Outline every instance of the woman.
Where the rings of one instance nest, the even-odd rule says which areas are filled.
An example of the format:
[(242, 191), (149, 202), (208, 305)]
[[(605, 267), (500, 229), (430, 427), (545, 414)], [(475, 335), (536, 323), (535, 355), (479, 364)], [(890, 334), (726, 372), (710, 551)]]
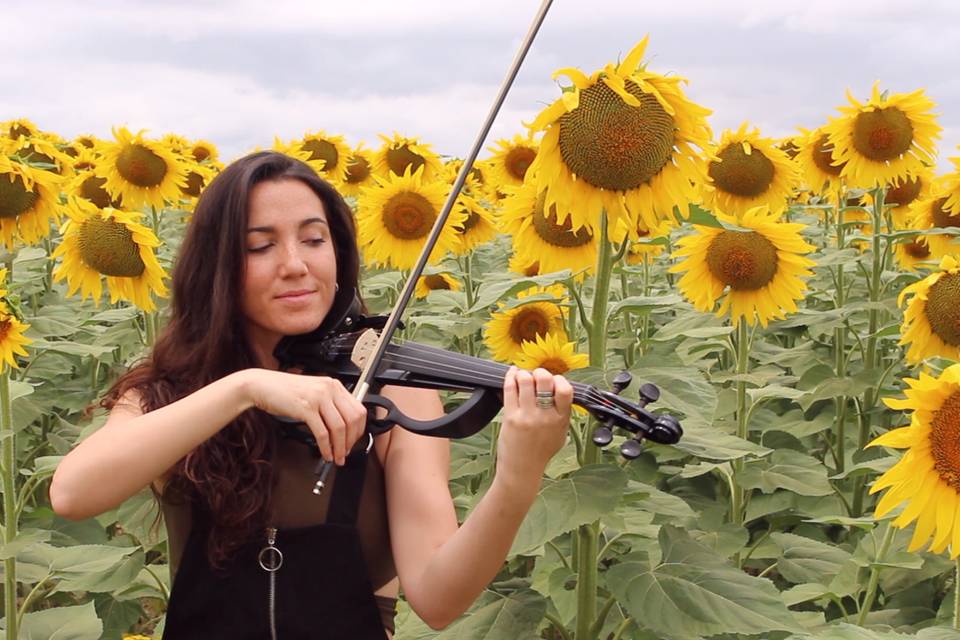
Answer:
[[(108, 511), (150, 484), (160, 500), (167, 527), (173, 584), (164, 637), (297, 638), (382, 638), (392, 630), (394, 601), (401, 586), (412, 609), (432, 628), (443, 628), (465, 611), (499, 571), (519, 526), (536, 495), (545, 466), (566, 440), (572, 394), (569, 382), (540, 368), (533, 372), (511, 369), (504, 382), (504, 408), (495, 479), (466, 521), (459, 528), (448, 487), (449, 443), (396, 428), (376, 438), (367, 456), (366, 409), (335, 379), (277, 371), (273, 350), (281, 337), (313, 331), (328, 317), (337, 317), (352, 303), (360, 266), (351, 212), (337, 192), (306, 165), (276, 152), (258, 152), (232, 163), (207, 188), (198, 203), (174, 269), (171, 318), (148, 358), (121, 378), (102, 401), (110, 411), (107, 423), (62, 459), (49, 492), (54, 510), (66, 518), (83, 519)], [(285, 438), (271, 414), (299, 419), (307, 425), (323, 457), (337, 465), (322, 497), (312, 495), (314, 459), (306, 446)], [(433, 419), (444, 412), (437, 393), (431, 390), (387, 387), (382, 391), (412, 418)], [(555, 405), (547, 409), (537, 406), (536, 393), (554, 393)]]

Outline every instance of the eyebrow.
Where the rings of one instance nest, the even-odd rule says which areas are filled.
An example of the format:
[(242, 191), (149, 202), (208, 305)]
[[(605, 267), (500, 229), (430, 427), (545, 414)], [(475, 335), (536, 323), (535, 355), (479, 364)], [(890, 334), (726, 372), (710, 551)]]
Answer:
[[(326, 220), (318, 217), (306, 219), (300, 222), (297, 229), (300, 229), (311, 224), (320, 223), (329, 226)], [(258, 227), (252, 227), (247, 229), (247, 233), (260, 232), (274, 232), (276, 229), (272, 226), (262, 226)]]

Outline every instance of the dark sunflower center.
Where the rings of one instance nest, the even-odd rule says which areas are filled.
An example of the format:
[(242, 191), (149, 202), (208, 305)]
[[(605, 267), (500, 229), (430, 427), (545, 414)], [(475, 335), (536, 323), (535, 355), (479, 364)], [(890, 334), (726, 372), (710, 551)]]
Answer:
[(145, 271), (145, 265), (140, 256), (138, 246), (134, 240), (131, 231), (121, 223), (92, 216), (81, 224), (78, 236), (78, 243), (81, 257), (86, 265), (104, 275), (118, 277), (138, 277)]
[(922, 187), (921, 178), (908, 178), (902, 182), (888, 187), (885, 198), (886, 203), (899, 207), (904, 206), (914, 201), (918, 196)]
[(576, 109), (560, 117), (559, 145), (562, 157), (570, 171), (594, 187), (622, 191), (634, 189), (646, 183), (661, 171), (670, 160), (674, 144), (674, 121), (653, 96), (643, 92), (635, 82), (625, 80), (626, 91), (641, 101), (639, 107), (627, 105), (618, 94), (601, 82), (581, 91), (579, 105)]
[(480, 222), (481, 216), (477, 213), (472, 210), (468, 216), (462, 224), (462, 233), (466, 233), (473, 229)]
[(6, 339), (12, 328), (12, 323), (8, 319), (0, 320), (0, 343), (5, 343)]
[(46, 169), (48, 170), (56, 172), (56, 161), (50, 156), (40, 152), (34, 147), (31, 145), (23, 148), (21, 153), (26, 160), (31, 163), (39, 163), (49, 165), (53, 165), (54, 169)]
[(89, 138), (78, 138), (77, 141), (78, 142), (85, 147), (90, 149), (94, 148), (95, 144), (93, 140)]
[(31, 191), (27, 189), (21, 177), (13, 174), (0, 174), (0, 218), (11, 219), (32, 209), (39, 198), (39, 194), (35, 190)]
[(383, 209), (382, 220), (384, 225), (391, 235), (399, 239), (410, 240), (423, 238), (429, 233), (436, 219), (436, 212), (433, 207), (425, 197), (417, 193), (404, 191), (396, 194), (388, 200)]
[(367, 179), (371, 172), (370, 164), (365, 158), (358, 156), (353, 156), (347, 165), (346, 174), (346, 182), (352, 184), (359, 183)]
[(481, 170), (475, 166), (473, 166), (470, 171), (471, 176), (477, 183), (477, 184), (481, 185), (485, 184), (484, 176)]
[(535, 261), (524, 269), (524, 275), (530, 277), (534, 276), (539, 275), (539, 261)]
[(796, 157), (799, 153), (800, 149), (793, 141), (788, 141), (783, 143), (779, 148), (786, 153), (788, 157), (792, 159)]
[(567, 363), (563, 358), (552, 357), (546, 359), (539, 364), (539, 366), (549, 371), (555, 375), (561, 375), (565, 373), (570, 369)]
[(449, 283), (440, 274), (434, 274), (432, 275), (424, 276), (424, 283), (429, 290), (448, 290), (451, 288)]
[(70, 145), (66, 145), (61, 149), (64, 154), (72, 158), (76, 158), (79, 153), (76, 148)]
[(79, 161), (74, 166), (75, 171), (81, 171), (92, 170), (95, 166), (93, 162), (87, 161)]
[(201, 145), (193, 148), (191, 152), (194, 158), (197, 162), (201, 162), (207, 159), (211, 156), (211, 152), (209, 148)]
[(402, 176), (408, 167), (410, 167), (410, 174), (415, 173), (419, 168), (425, 164), (425, 159), (412, 151), (405, 144), (399, 147), (389, 149), (386, 154), (386, 160), (390, 171), (397, 175)]
[(572, 223), (569, 215), (563, 224), (557, 224), (557, 216), (555, 204), (551, 206), (549, 216), (545, 216), (544, 209), (547, 191), (543, 191), (539, 196), (532, 215), (533, 226), (540, 238), (553, 246), (569, 248), (586, 245), (592, 240), (593, 234), (587, 227), (582, 227), (575, 232), (571, 231)]
[(198, 197), (200, 194), (204, 186), (204, 179), (202, 175), (194, 171), (192, 171), (188, 174), (186, 187), (182, 188), (181, 191), (186, 195), (192, 197)]
[(519, 181), (523, 181), (529, 167), (536, 157), (536, 151), (527, 147), (518, 147), (511, 148), (504, 160), (505, 167), (510, 176)]
[(926, 243), (915, 240), (904, 244), (903, 247), (904, 251), (910, 256), (916, 259), (923, 259), (930, 256), (931, 252)]
[(940, 228), (951, 227), (960, 227), (960, 213), (956, 213), (952, 214), (943, 208), (948, 198), (944, 197), (934, 201), (931, 205), (931, 216), (935, 226)]
[(909, 149), (913, 140), (913, 126), (904, 112), (894, 107), (859, 113), (856, 117), (853, 129), (853, 146), (860, 154), (874, 161), (887, 161), (896, 159)]
[(548, 333), (550, 326), (549, 319), (540, 307), (532, 306), (521, 307), (517, 314), (512, 319), (509, 330), (510, 335), (515, 344), (520, 345), (524, 340), (534, 342), (538, 336), (543, 336)]
[(21, 136), (28, 137), (28, 138), (34, 135), (32, 131), (27, 127), (21, 124), (17, 123), (13, 123), (9, 129), (9, 137), (14, 140), (18, 139)]
[(339, 155), (335, 145), (326, 140), (318, 139), (306, 140), (302, 145), (302, 149), (310, 154), (309, 160), (313, 161), (318, 160), (324, 160), (324, 166), (323, 171), (330, 171), (336, 168), (339, 159)]
[(99, 208), (112, 207), (112, 201), (110, 195), (103, 187), (106, 181), (105, 179), (95, 176), (90, 176), (81, 183), (80, 190), (80, 195), (89, 200)]
[(143, 188), (155, 187), (161, 184), (168, 170), (166, 162), (158, 155), (146, 147), (136, 144), (126, 144), (118, 155), (116, 166), (118, 173), (128, 182)]
[(960, 274), (948, 274), (943, 275), (929, 290), (925, 310), (925, 315), (934, 333), (946, 343), (952, 346), (960, 346)]
[(773, 163), (755, 147), (749, 155), (745, 153), (741, 144), (735, 143), (727, 146), (718, 155), (720, 162), (710, 162), (708, 172), (717, 187), (733, 195), (745, 197), (756, 197), (766, 192), (773, 180), (775, 171)]
[(940, 409), (935, 412), (931, 420), (930, 443), (931, 454), (934, 459), (934, 467), (941, 479), (953, 489), (960, 492), (960, 392), (955, 392), (944, 401)]
[(839, 176), (845, 163), (835, 166), (832, 164), (833, 160), (832, 155), (833, 147), (829, 142), (828, 135), (824, 134), (817, 140), (812, 154), (812, 158), (816, 166), (823, 172), (833, 176)]
[(768, 239), (756, 232), (741, 232), (728, 230), (721, 233), (712, 241), (707, 251), (706, 262), (711, 273), (725, 284), (738, 291), (750, 291), (759, 289), (770, 283), (776, 273), (778, 264), (776, 248)]

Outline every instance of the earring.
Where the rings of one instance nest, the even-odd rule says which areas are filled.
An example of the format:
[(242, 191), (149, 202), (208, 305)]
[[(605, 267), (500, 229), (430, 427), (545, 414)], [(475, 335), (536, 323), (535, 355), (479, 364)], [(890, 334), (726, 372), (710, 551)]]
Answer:
[(335, 283), (335, 293), (338, 293), (339, 291), (339, 283)]

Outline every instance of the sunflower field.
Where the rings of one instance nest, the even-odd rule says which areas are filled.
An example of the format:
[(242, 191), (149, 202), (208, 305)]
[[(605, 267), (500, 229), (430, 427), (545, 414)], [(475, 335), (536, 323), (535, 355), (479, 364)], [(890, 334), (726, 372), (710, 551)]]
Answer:
[[(736, 130), (712, 131), (707, 108), (687, 99), (684, 78), (647, 69), (644, 39), (620, 61), (589, 74), (572, 67), (560, 69), (554, 101), (474, 165), (417, 290), (400, 337), (531, 369), (539, 366), (636, 400), (644, 392), (653, 410), (679, 418), (685, 433), (676, 445), (645, 444), (639, 451), (629, 434), (616, 432), (606, 448), (593, 444), (596, 425), (583, 411), (574, 413), (568, 444), (553, 460), (499, 577), (466, 614), (444, 631), (431, 630), (400, 599), (396, 638), (543, 638), (553, 640), (739, 638), (869, 640), (960, 638), (960, 156), (949, 173), (937, 173), (939, 126), (934, 102), (921, 87), (897, 94), (877, 84), (869, 96), (849, 96), (815, 128), (774, 140), (746, 122)], [(52, 512), (47, 489), (59, 459), (106, 420), (96, 402), (119, 373), (144, 354), (164, 326), (170, 270), (197, 196), (224, 165), (214, 144), (173, 134), (156, 137), (117, 126), (106, 139), (90, 135), (68, 140), (19, 118), (0, 123), (0, 435), (3, 508), (3, 628), (8, 638), (160, 638), (171, 585), (165, 533), (149, 489), (93, 520), (69, 521)], [(307, 163), (342, 192), (354, 209), (363, 259), (362, 292), (373, 313), (391, 309), (462, 164), (417, 137), (383, 135), (375, 149), (349, 145), (342, 136), (317, 130), (273, 147)], [(461, 520), (484, 493), (495, 467), (497, 423), (452, 445), (450, 488)]]

